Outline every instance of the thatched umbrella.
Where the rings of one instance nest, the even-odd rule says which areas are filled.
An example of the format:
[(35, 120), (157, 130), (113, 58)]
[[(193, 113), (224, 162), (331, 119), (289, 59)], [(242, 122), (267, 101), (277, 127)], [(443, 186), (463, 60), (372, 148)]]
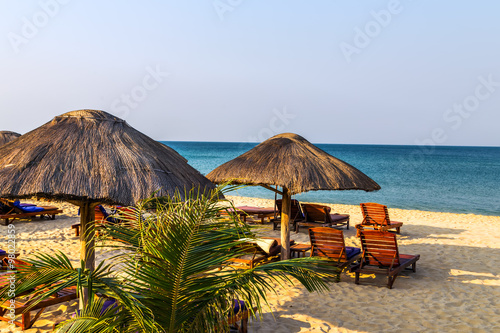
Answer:
[(183, 196), (184, 191), (197, 187), (213, 189), (214, 185), (195, 169), (188, 165), (187, 160), (171, 148), (152, 139), (131, 127), (123, 120), (103, 111), (89, 110), (79, 110), (60, 115), (44, 125), (22, 136), (10, 144), (0, 149), (0, 197), (13, 198), (24, 198), (34, 196), (68, 201), (80, 207), (81, 221), (81, 259), (85, 261), (87, 269), (94, 269), (95, 255), (93, 248), (94, 232), (86, 232), (94, 218), (94, 207), (101, 203), (125, 205), (132, 205), (158, 191), (157, 195), (172, 195), (178, 189)]
[(283, 196), (281, 222), (282, 258), (289, 258), (289, 239), (290, 235), (289, 224), (291, 205), (291, 195), (313, 190), (361, 190), (370, 191), (379, 190), (380, 186), (376, 182), (354, 167), (330, 155), (313, 145), (301, 136), (291, 133), (283, 133), (275, 136), (261, 143), (251, 150), (220, 166), (208, 174), (207, 178), (216, 183), (232, 182), (230, 183), (259, 185), (269, 189), (275, 191), (270, 185), (282, 186), (282, 192), (277, 192)]
[(9, 131), (0, 131), (0, 146), (2, 146), (7, 143), (21, 136), (21, 134), (15, 132)]

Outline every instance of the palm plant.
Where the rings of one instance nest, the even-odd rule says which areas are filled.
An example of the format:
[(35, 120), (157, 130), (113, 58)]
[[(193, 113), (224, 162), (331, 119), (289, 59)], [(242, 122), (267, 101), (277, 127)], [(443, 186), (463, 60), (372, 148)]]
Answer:
[[(137, 213), (138, 218), (128, 219), (121, 217), (122, 222), (114, 224), (108, 223), (99, 228), (99, 245), (117, 253), (112, 258), (105, 260), (92, 272), (74, 267), (66, 256), (61, 253), (54, 255), (38, 254), (28, 261), (31, 265), (17, 273), (16, 293), (24, 292), (33, 295), (35, 300), (40, 300), (63, 288), (73, 285), (79, 288), (89, 288), (91, 297), (86, 305), (70, 319), (58, 325), (57, 332), (218, 332), (228, 329), (227, 319), (232, 313), (234, 300), (244, 300), (251, 312), (254, 307), (260, 313), (266, 303), (267, 294), (274, 291), (275, 282), (282, 283), (299, 281), (309, 291), (326, 291), (328, 282), (336, 280), (339, 273), (324, 260), (317, 258), (303, 258), (267, 263), (251, 269), (233, 269), (225, 264), (228, 260), (242, 255), (244, 250), (242, 238), (254, 237), (252, 230), (235, 215), (220, 216), (219, 211), (232, 205), (228, 202), (220, 199), (222, 192), (228, 192), (228, 187), (207, 194), (191, 191), (184, 202), (177, 196), (155, 204), (156, 212), (145, 217)], [(105, 297), (116, 300), (113, 306), (103, 309)], [(8, 299), (5, 287), (0, 293), (0, 300)], [(135, 208), (141, 213), (144, 203)], [(46, 288), (32, 289), (42, 284)]]

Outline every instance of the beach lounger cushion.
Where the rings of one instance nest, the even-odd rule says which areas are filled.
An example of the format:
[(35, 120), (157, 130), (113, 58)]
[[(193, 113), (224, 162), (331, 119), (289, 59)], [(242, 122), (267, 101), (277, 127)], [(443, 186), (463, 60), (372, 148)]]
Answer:
[[(264, 237), (258, 240), (252, 239), (245, 243), (247, 244), (239, 245), (244, 247), (246, 253), (236, 258), (232, 258), (228, 260), (231, 266), (236, 267), (241, 267), (252, 268), (259, 264), (273, 260), (278, 259), (281, 251), (281, 242), (275, 238)], [(264, 249), (259, 245), (259, 244), (263, 245)], [(293, 244), (292, 240), (289, 244)]]
[(350, 259), (355, 256), (360, 254), (361, 253), (361, 249), (356, 247), (345, 247), (347, 259)]
[(34, 205), (27, 205), (21, 204), (19, 200), (15, 200), (13, 203), (14, 207), (15, 206), (24, 212), (38, 212), (46, 210), (42, 207), (38, 207)]

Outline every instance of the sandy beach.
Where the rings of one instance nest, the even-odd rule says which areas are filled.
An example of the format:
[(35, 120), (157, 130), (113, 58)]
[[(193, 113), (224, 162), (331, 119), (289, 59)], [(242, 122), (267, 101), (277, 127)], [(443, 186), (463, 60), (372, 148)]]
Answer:
[[(250, 319), (249, 332), (454, 332), (500, 332), (500, 308), (497, 303), (500, 296), (500, 269), (498, 264), (500, 256), (500, 217), (394, 209), (389, 209), (391, 219), (404, 222), (398, 241), (401, 254), (421, 254), (416, 273), (405, 273), (397, 279), (392, 290), (385, 288), (386, 278), (363, 274), (360, 285), (355, 285), (353, 275), (343, 273), (340, 283), (330, 285), (330, 291), (323, 294), (309, 293), (301, 286), (277, 287), (277, 295), (269, 295), (271, 309), (265, 309), (261, 319)], [(21, 258), (40, 250), (46, 252), (63, 251), (77, 264), (79, 260), (79, 240), (69, 226), (78, 220), (76, 207), (66, 203), (57, 203), (65, 212), (54, 220), (14, 221), (17, 246)], [(54, 322), (66, 319), (77, 307), (77, 301), (49, 307), (34, 326), (25, 332), (50, 332)], [(330, 205), (333, 212), (351, 214), (351, 226), (361, 222), (361, 212), (359, 206), (341, 205)], [(273, 207), (273, 200), (231, 196), (234, 204), (267, 207)], [(347, 246), (359, 246), (355, 228), (344, 231)], [(257, 229), (260, 234), (279, 237), (279, 231), (272, 231), (272, 225), (264, 224)], [(292, 231), (291, 238), (300, 243), (309, 243), (305, 228), (297, 234)], [(20, 332), (19, 328), (12, 329), (8, 323), (0, 321), (0, 332)], [(0, 226), (5, 243), (6, 227)], [(104, 257), (97, 252), (98, 260)]]

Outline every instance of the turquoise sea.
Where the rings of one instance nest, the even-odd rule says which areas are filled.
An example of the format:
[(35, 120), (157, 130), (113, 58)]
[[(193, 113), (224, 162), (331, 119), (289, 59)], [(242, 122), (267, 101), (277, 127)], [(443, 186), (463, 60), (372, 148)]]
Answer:
[[(317, 146), (332, 155), (354, 166), (376, 181), (382, 188), (376, 192), (352, 191), (312, 191), (294, 196), (300, 201), (349, 204), (358, 204), (362, 202), (378, 202), (394, 208), (489, 215), (500, 215), (500, 147), (422, 147), (416, 146), (317, 144)], [(163, 142), (188, 159), (189, 164), (205, 175), (218, 166), (238, 156), (256, 145), (249, 143), (209, 142), (169, 142)], [(236, 191), (235, 195), (274, 199), (274, 193), (260, 187), (250, 187)]]

